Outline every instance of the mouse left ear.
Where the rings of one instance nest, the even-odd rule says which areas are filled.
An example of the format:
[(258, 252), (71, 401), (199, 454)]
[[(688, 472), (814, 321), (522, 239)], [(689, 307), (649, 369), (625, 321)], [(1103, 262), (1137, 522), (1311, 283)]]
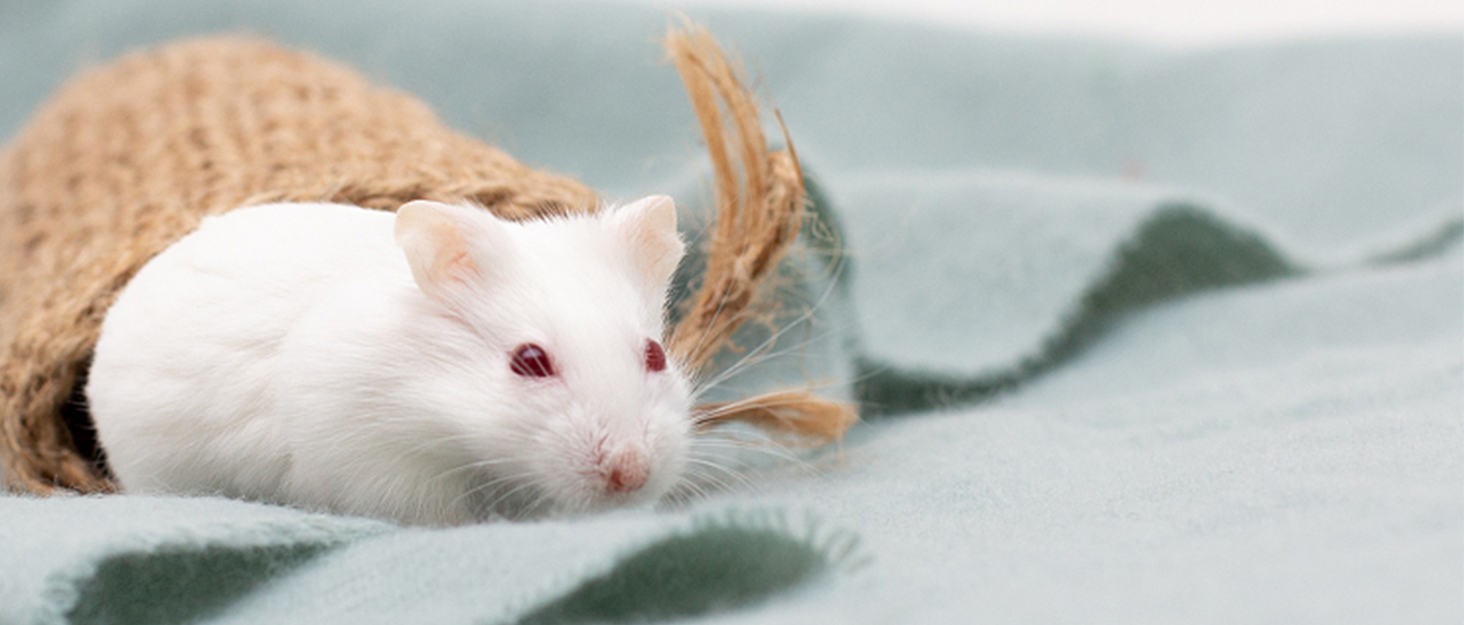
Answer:
[(622, 243), (628, 247), (636, 270), (645, 288), (655, 293), (664, 295), (673, 274), (685, 251), (685, 247), (677, 231), (675, 202), (669, 196), (650, 196), (619, 208), (610, 217), (610, 223)]
[(501, 269), (502, 255), (512, 245), (503, 223), (486, 210), (422, 200), (416, 200), (403, 205), (397, 211), (394, 229), (395, 240), (405, 253), (417, 286), (429, 297), (440, 302), (453, 302), (465, 295), (471, 284), (490, 277)]

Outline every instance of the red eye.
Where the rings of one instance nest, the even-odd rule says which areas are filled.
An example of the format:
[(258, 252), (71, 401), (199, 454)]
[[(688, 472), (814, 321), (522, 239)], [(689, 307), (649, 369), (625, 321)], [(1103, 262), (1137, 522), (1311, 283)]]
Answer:
[(647, 370), (653, 372), (659, 372), (665, 370), (667, 365), (666, 355), (660, 344), (653, 340), (648, 340), (645, 349), (645, 365)]
[(556, 374), (553, 364), (547, 352), (537, 344), (527, 343), (519, 346), (514, 350), (511, 362), (511, 370), (519, 376), (530, 377), (548, 377)]

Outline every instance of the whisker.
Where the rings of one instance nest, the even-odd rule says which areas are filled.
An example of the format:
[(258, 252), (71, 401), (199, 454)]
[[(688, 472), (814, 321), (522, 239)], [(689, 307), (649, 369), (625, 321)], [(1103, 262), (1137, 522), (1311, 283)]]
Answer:
[[(727, 484), (708, 473), (701, 471), (693, 471), (687, 476), (697, 481), (710, 484), (717, 491), (725, 491), (729, 490)], [(704, 491), (702, 498), (707, 498), (711, 494)]]
[(479, 493), (498, 488), (503, 485), (518, 482), (517, 486), (506, 493), (502, 493), (491, 503), (483, 508), (487, 511), (496, 513), (498, 505), (515, 493), (534, 484), (529, 479), (533, 474), (528, 471), (521, 471), (510, 475), (500, 476), (467, 490), (452, 500), (450, 507), (458, 505), (462, 501)]
[(816, 472), (815, 468), (791, 449), (768, 436), (760, 430), (747, 430), (744, 437), (733, 436), (725, 430), (718, 430), (698, 439), (693, 454), (707, 449), (723, 449), (735, 455), (732, 459), (724, 456), (714, 458), (702, 454), (708, 460), (735, 461), (749, 466), (749, 452), (755, 457), (764, 458), (776, 465), (793, 468), (801, 473), (811, 474)]
[[(750, 479), (743, 475), (732, 469), (707, 460), (694, 458), (689, 461), (706, 468), (719, 470), (731, 478), (737, 481), (743, 486), (747, 488), (755, 488), (754, 484)], [(705, 473), (706, 477), (710, 478), (713, 476), (709, 473)], [(724, 490), (727, 489), (725, 483), (723, 483)]]
[[(821, 309), (836, 290), (838, 285), (837, 275), (824, 289), (819, 298), (797, 317), (786, 323), (756, 347), (749, 351), (749, 358), (744, 358), (727, 369), (733, 369), (754, 355), (758, 354), (773, 344), (789, 331), (800, 326), (811, 318)], [(699, 395), (702, 388), (714, 388), (715, 384), (704, 386), (698, 383), (695, 387), (694, 395)], [(798, 347), (805, 346), (813, 341), (810, 339)], [(840, 263), (840, 268), (836, 271), (841, 271), (844, 264)], [(717, 378), (724, 378), (720, 373)]]
[(514, 460), (507, 458), (495, 458), (493, 459), (485, 459), (464, 463), (456, 467), (442, 471), (428, 481), (429, 485), (434, 484), (439, 481), (463, 472), (486, 468), (500, 465), (511, 464)]
[(694, 379), (691, 396), (694, 401), (706, 393), (751, 368), (791, 354), (799, 352), (833, 334), (830, 332), (811, 337), (798, 343), (775, 350), (761, 351), (765, 348), (759, 346), (758, 350), (750, 351), (736, 362), (721, 370), (711, 377)]
[[(759, 408), (773, 408), (796, 405), (801, 405), (804, 401), (800, 398), (787, 396), (786, 392), (771, 392), (729, 402), (699, 406), (693, 420), (699, 424), (714, 420), (718, 417), (733, 412)], [(712, 406), (706, 409), (702, 406)]]

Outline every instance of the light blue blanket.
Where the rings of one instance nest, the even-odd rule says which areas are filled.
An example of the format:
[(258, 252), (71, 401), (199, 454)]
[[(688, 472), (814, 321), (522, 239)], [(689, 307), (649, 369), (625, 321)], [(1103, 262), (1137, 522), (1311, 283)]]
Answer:
[[(423, 530), (234, 501), (132, 497), (37, 499), (0, 495), (0, 623), (459, 623), (640, 621), (683, 617), (721, 623), (1217, 622), (1456, 623), (1464, 619), (1464, 53), (1464, 35), (1322, 41), (1182, 52), (1108, 42), (947, 31), (878, 20), (710, 11), (696, 14), (747, 60), (782, 113), (815, 184), (822, 231), (792, 263), (787, 317), (797, 321), (766, 361), (726, 384), (725, 397), (775, 385), (809, 384), (863, 400), (868, 417), (838, 450), (724, 457), (730, 473), (705, 480), (711, 494), (692, 503), (573, 521)], [(46, 3), (0, 2), (0, 137), (8, 137), (71, 71), (135, 46), (201, 32), (246, 31), (322, 52), (426, 99), (458, 130), (496, 142), (530, 163), (574, 175), (616, 199), (669, 190), (685, 205), (693, 236), (709, 195), (694, 123), (677, 78), (654, 44), (669, 16), (642, 6), (569, 2), (192, 2), (75, 0)], [(836, 246), (844, 263), (821, 260)]]

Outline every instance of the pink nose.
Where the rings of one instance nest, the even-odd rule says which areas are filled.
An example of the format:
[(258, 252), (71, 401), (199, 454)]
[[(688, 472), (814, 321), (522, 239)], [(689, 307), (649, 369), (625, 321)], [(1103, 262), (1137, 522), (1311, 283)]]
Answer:
[(648, 464), (640, 453), (633, 452), (623, 452), (608, 458), (602, 466), (606, 479), (606, 486), (609, 491), (619, 493), (626, 493), (633, 492), (643, 487), (648, 478), (649, 469)]

